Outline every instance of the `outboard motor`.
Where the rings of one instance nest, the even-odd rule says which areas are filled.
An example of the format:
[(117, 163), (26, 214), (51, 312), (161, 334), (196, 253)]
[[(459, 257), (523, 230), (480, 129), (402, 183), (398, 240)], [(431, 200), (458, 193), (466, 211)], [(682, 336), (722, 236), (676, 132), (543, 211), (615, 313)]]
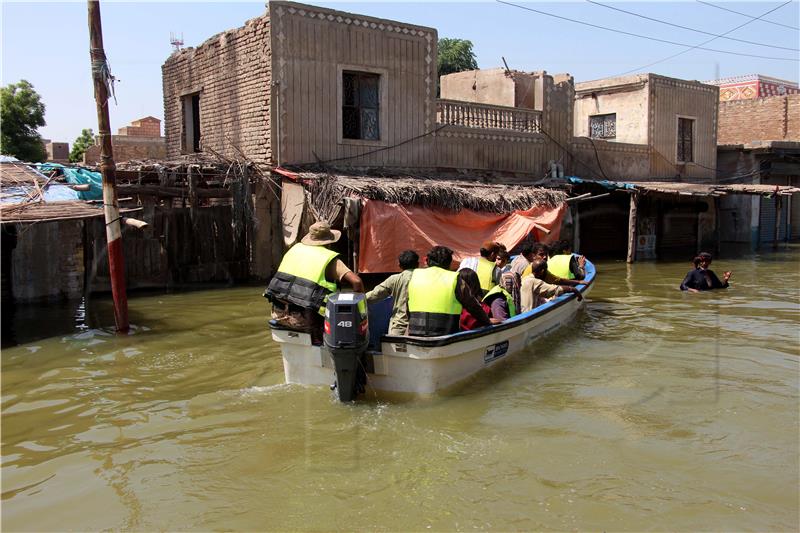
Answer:
[(365, 295), (361, 293), (335, 293), (329, 296), (326, 308), (323, 339), (325, 347), (333, 360), (336, 378), (335, 386), (340, 402), (351, 402), (359, 393), (363, 393), (366, 382), (365, 357), (369, 339), (367, 303)]

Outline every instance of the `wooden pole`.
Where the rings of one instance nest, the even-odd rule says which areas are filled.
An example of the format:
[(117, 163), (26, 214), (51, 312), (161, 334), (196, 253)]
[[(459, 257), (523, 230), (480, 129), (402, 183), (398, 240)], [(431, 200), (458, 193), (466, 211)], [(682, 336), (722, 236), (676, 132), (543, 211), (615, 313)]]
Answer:
[(97, 109), (99, 138), (101, 146), (100, 167), (102, 175), (103, 200), (110, 276), (116, 326), (117, 332), (126, 333), (129, 329), (127, 299), (125, 282), (124, 259), (119, 209), (116, 190), (116, 168), (113, 156), (108, 106), (110, 74), (106, 60), (103, 43), (100, 7), (99, 0), (88, 0), (88, 20), (90, 39), (90, 50), (91, 68)]
[(630, 196), (629, 225), (628, 223), (628, 240), (627, 263), (632, 263), (635, 261), (636, 253), (636, 242), (637, 238), (636, 234), (638, 198), (638, 193), (633, 192)]
[(779, 241), (780, 233), (779, 231), (781, 223), (781, 199), (780, 195), (776, 193), (775, 196), (775, 207), (776, 219), (774, 231), (773, 249), (777, 249), (779, 245)]

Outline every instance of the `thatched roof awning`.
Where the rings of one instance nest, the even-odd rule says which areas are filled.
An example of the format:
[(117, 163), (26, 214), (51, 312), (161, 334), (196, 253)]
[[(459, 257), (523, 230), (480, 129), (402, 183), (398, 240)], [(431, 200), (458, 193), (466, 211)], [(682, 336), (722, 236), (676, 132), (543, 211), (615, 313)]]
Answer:
[(610, 190), (618, 190), (637, 191), (643, 193), (654, 193), (706, 197), (724, 196), (728, 194), (741, 194), (770, 195), (774, 194), (785, 195), (800, 193), (800, 188), (792, 186), (782, 186), (762, 184), (708, 184), (677, 182), (662, 182), (658, 181), (650, 182), (633, 181), (617, 182), (605, 180), (601, 181), (591, 180), (574, 177), (567, 177), (568, 181), (573, 184), (594, 184)]
[[(23, 223), (34, 223), (64, 220), (74, 220), (102, 216), (104, 212), (101, 203), (90, 203), (82, 201), (66, 201), (64, 202), (33, 202), (21, 204), (3, 204), (0, 208), (0, 224)], [(120, 208), (120, 214), (141, 211), (141, 207), (134, 208)]]
[(527, 186), (518, 186), (482, 183), (477, 181), (450, 180), (401, 176), (384, 176), (352, 175), (305, 172), (294, 173), (283, 169), (274, 169), (277, 173), (302, 182), (311, 193), (316, 203), (321, 201), (328, 205), (336, 205), (343, 197), (354, 196), (391, 203), (429, 207), (437, 207), (455, 211), (466, 209), (482, 212), (509, 213), (538, 206), (555, 207), (563, 203), (568, 196), (563, 191)]

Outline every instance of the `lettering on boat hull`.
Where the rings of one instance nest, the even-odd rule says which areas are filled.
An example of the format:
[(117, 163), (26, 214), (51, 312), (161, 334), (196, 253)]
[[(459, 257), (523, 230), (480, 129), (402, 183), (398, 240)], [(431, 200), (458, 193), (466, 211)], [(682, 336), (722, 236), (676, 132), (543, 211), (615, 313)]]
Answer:
[(509, 346), (509, 341), (506, 340), (500, 343), (493, 345), (487, 347), (484, 356), (484, 363), (487, 364), (507, 354)]

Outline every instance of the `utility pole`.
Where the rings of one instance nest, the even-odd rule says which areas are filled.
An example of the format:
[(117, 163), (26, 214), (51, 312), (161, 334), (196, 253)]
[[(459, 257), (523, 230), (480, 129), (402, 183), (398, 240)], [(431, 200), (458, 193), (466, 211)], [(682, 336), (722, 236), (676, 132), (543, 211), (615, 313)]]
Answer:
[(109, 71), (104, 50), (99, 0), (88, 0), (88, 20), (90, 39), (90, 51), (91, 67), (97, 111), (99, 136), (101, 144), (101, 157), (100, 168), (102, 175), (103, 201), (106, 226), (107, 249), (116, 327), (118, 332), (127, 333), (129, 326), (121, 227), (116, 188), (116, 167), (113, 157), (108, 106), (109, 86), (113, 79)]

